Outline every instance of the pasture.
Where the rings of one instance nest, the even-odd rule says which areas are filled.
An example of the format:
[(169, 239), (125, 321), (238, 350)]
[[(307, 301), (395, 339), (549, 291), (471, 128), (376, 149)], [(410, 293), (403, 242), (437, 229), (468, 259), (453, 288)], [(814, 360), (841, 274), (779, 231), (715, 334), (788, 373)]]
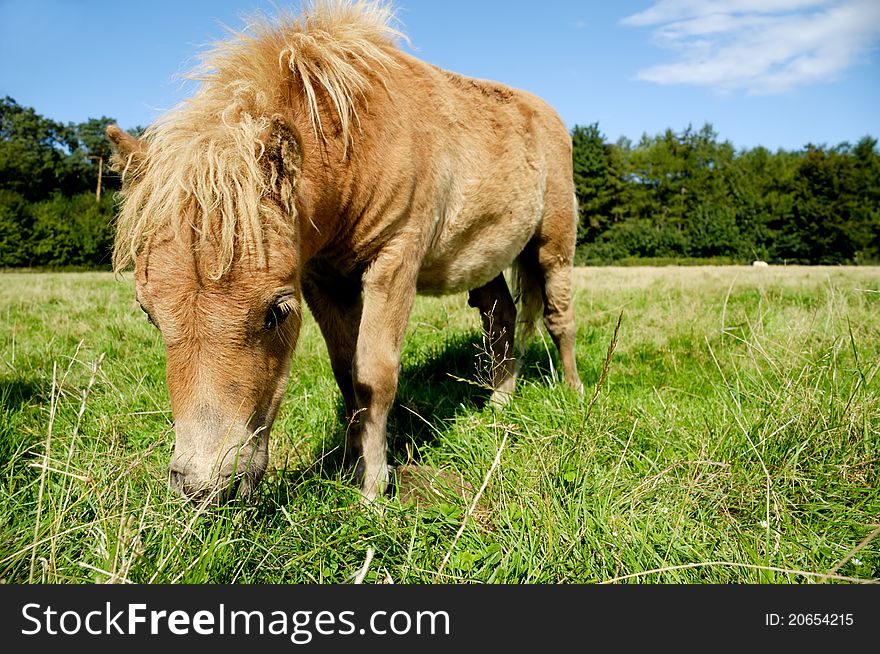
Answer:
[(162, 342), (135, 303), (132, 280), (101, 273), (4, 273), (0, 283), (0, 582), (344, 583), (362, 572), (365, 583), (589, 583), (606, 581), (684, 583), (802, 583), (869, 580), (880, 578), (880, 268), (695, 267), (691, 268), (580, 268), (575, 271), (578, 367), (587, 389), (583, 399), (559, 382), (557, 354), (546, 334), (531, 344), (513, 401), (500, 412), (488, 407), (479, 317), (462, 295), (417, 299), (404, 347), (400, 388), (389, 422), (390, 459), (397, 464), (427, 466), (464, 479), (463, 498), (440, 483), (432, 501), (413, 504), (394, 496), (381, 501), (381, 512), (361, 504), (357, 491), (338, 466), (336, 454), (343, 440), (342, 405), (319, 330), (306, 312), (286, 397), (272, 432), (268, 475), (247, 503), (196, 509), (168, 488), (167, 469), (173, 438)]

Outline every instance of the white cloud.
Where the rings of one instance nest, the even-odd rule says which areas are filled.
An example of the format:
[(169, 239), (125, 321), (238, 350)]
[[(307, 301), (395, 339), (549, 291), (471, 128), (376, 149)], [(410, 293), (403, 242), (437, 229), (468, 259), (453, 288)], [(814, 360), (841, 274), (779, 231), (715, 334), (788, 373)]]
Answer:
[(828, 4), (828, 0), (660, 0), (648, 9), (623, 19), (623, 24), (638, 26), (653, 25), (686, 18), (720, 14), (748, 13), (753, 14), (770, 14), (804, 9), (821, 5)]
[(801, 85), (835, 79), (850, 66), (865, 60), (880, 40), (880, 0), (660, 0), (646, 10), (622, 19), (622, 24), (635, 27), (652, 27), (655, 43), (678, 54), (678, 59), (672, 63), (655, 65), (638, 71), (637, 79), (663, 84), (687, 84), (707, 86), (721, 92), (780, 93)]

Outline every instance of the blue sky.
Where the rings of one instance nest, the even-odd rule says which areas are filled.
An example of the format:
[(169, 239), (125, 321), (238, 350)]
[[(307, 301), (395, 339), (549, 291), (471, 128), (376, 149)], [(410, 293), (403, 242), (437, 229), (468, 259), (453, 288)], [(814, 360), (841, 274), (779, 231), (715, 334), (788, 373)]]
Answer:
[[(568, 125), (596, 123), (610, 141), (622, 136), (637, 140), (642, 135), (711, 122), (720, 136), (738, 147), (800, 148), (807, 143), (853, 142), (866, 134), (880, 137), (880, 0), (625, 0), (617, 2), (574, 0), (396, 0), (397, 15), (413, 46), (403, 46), (430, 63), (472, 76), (497, 80), (541, 95), (555, 107)], [(204, 45), (224, 35), (223, 25), (241, 27), (240, 16), (256, 8), (274, 14), (273, 6), (289, 6), (282, 0), (190, 0), (137, 2), (94, 0), (0, 0), (0, 95), (7, 95), (51, 118), (64, 122), (108, 115), (125, 127), (150, 124), (162, 111), (171, 108), (191, 90), (175, 76), (191, 67)]]

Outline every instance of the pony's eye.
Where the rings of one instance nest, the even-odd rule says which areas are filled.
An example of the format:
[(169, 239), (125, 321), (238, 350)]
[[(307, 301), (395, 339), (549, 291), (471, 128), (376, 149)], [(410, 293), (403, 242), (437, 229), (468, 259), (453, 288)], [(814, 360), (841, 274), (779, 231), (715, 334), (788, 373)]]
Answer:
[(291, 312), (291, 308), (289, 304), (285, 303), (276, 303), (271, 306), (266, 314), (264, 322), (265, 328), (270, 330), (279, 327), (287, 319)]

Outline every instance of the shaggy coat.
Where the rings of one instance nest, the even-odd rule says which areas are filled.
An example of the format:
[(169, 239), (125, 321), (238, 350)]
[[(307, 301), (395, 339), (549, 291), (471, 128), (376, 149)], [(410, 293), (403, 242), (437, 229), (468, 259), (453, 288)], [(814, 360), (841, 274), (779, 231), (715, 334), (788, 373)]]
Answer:
[[(554, 111), (538, 97), (496, 83), (468, 78), (431, 66), (399, 50), (386, 5), (335, 1), (315, 2), (302, 15), (257, 22), (207, 53), (195, 77), (202, 82), (195, 95), (157, 121), (138, 141), (114, 126), (107, 129), (124, 182), (113, 262), (117, 271), (134, 264), (138, 300), (164, 337), (176, 440), (170, 467), (172, 484), (190, 497), (220, 499), (249, 491), (262, 476), (268, 459), (268, 435), (287, 381), (304, 298), (321, 329), (349, 417), (346, 446), (364, 496), (373, 499), (387, 484), (385, 421), (396, 392), (402, 341), (415, 293), (441, 294), (469, 291), (469, 303), (480, 311), (493, 357), (494, 404), (505, 403), (514, 386), (513, 336), (522, 341), (540, 313), (558, 348), (567, 385), (582, 392), (574, 357), (575, 323), (570, 299), (575, 227), (570, 135)], [(513, 264), (520, 317), (502, 271)]]

